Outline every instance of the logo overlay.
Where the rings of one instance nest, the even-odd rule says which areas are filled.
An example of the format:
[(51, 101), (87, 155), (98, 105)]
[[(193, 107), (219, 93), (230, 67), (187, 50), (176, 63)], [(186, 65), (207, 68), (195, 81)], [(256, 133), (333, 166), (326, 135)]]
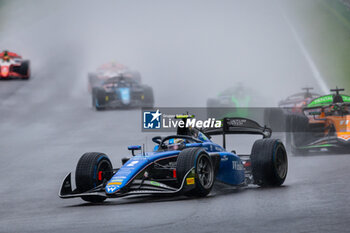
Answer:
[(144, 111), (143, 114), (143, 128), (146, 129), (160, 129), (161, 127), (161, 117), (162, 113), (159, 112), (159, 108), (158, 110), (154, 112), (155, 111)]
[(178, 110), (177, 108), (172, 109), (168, 108), (167, 109), (163, 108), (165, 109), (145, 110), (142, 111), (142, 131), (146, 132), (149, 131), (156, 131), (171, 132), (179, 128), (219, 128), (222, 126), (222, 122), (213, 118), (208, 118), (206, 114), (202, 114), (195, 115), (185, 114), (178, 114), (185, 111)]

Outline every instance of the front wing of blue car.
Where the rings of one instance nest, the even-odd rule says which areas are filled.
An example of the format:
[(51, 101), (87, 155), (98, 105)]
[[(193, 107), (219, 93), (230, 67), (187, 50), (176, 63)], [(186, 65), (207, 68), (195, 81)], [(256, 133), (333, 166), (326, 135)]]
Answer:
[(86, 196), (100, 196), (108, 198), (116, 198), (131, 195), (161, 194), (179, 194), (183, 192), (186, 192), (194, 188), (195, 182), (194, 183), (195, 176), (194, 167), (188, 171), (186, 175), (182, 181), (180, 187), (176, 188), (157, 181), (148, 180), (134, 179), (128, 186), (123, 189), (121, 189), (116, 192), (112, 194), (107, 194), (106, 189), (107, 181), (100, 185), (90, 190), (85, 192), (81, 192), (76, 189), (72, 189), (71, 173), (67, 174), (62, 183), (59, 193), (59, 197), (64, 198), (74, 198)]

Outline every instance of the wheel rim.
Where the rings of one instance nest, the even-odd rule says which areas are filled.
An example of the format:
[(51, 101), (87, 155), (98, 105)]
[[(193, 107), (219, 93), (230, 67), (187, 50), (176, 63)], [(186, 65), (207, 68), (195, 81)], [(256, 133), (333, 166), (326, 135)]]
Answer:
[(211, 163), (210, 162), (210, 158), (209, 158), (206, 156), (203, 155), (198, 158), (197, 167), (197, 171), (198, 179), (200, 183), (203, 187), (207, 189), (211, 187), (213, 183), (213, 168)]
[(102, 160), (98, 165), (96, 176), (96, 180), (95, 187), (103, 183), (103, 182), (106, 178), (108, 180), (110, 178), (112, 170), (111, 164), (106, 160)]
[(278, 147), (278, 148), (275, 155), (275, 166), (277, 173), (278, 174), (280, 178), (284, 178), (286, 176), (287, 172), (287, 166), (288, 168), (287, 161), (287, 156), (285, 152), (282, 147)]

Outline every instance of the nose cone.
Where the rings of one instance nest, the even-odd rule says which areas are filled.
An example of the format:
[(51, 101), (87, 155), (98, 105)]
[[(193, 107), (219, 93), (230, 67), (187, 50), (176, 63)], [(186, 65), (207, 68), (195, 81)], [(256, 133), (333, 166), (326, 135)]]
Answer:
[(115, 175), (117, 176), (113, 177), (112, 178), (107, 184), (105, 188), (106, 195), (107, 194), (113, 194), (117, 192), (122, 186), (122, 185), (124, 182), (124, 178), (119, 177), (121, 176)]
[(106, 194), (112, 194), (116, 192), (119, 188), (119, 186), (117, 185), (107, 185), (105, 189)]
[(119, 88), (120, 96), (121, 100), (124, 105), (126, 105), (130, 104), (130, 89), (128, 88)]

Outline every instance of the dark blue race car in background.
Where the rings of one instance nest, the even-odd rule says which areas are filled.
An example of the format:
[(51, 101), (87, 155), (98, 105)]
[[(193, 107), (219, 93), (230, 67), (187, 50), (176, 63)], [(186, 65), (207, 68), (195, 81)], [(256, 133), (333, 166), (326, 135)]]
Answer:
[(108, 79), (104, 81), (101, 86), (96, 86), (92, 88), (92, 103), (93, 107), (97, 110), (102, 110), (108, 108), (119, 108), (142, 107), (147, 107), (152, 108), (154, 104), (153, 90), (151, 87), (141, 83), (131, 78), (126, 77), (122, 74), (118, 74), (120, 75)]
[[(66, 176), (59, 192), (60, 198), (73, 198), (80, 197), (87, 202), (101, 202), (108, 198), (115, 198), (129, 195), (152, 194), (180, 194), (191, 196), (203, 197), (209, 194), (215, 182), (220, 182), (234, 186), (245, 186), (251, 184), (262, 186), (279, 186), (283, 184), (287, 176), (288, 164), (286, 150), (281, 140), (270, 138), (272, 132), (269, 128), (263, 127), (251, 120), (243, 118), (225, 118), (222, 122), (222, 128), (209, 128), (200, 130), (196, 128), (178, 128), (177, 134), (164, 137), (157, 136), (152, 139), (156, 145), (154, 151), (135, 154), (136, 150), (141, 150), (141, 146), (129, 146), (133, 156), (122, 160), (123, 164), (122, 168), (114, 169), (107, 155), (94, 152), (85, 153), (80, 159), (77, 165), (75, 175), (76, 189), (72, 190), (71, 173)], [(228, 152), (226, 148), (226, 134), (262, 134), (263, 139), (255, 141), (250, 155), (238, 155), (234, 152)], [(210, 140), (211, 135), (223, 135), (223, 147)], [(186, 122), (187, 118), (181, 120)]]

